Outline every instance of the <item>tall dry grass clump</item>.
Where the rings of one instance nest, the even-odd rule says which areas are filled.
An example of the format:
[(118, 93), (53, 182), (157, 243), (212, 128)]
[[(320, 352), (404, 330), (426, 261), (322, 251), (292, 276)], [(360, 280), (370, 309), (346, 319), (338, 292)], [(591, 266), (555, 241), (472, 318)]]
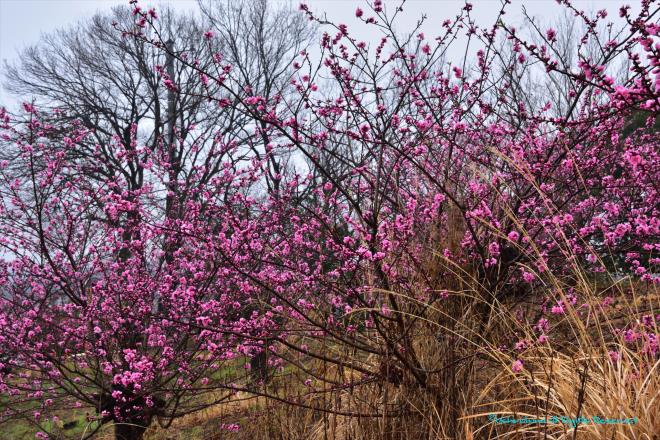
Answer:
[[(636, 285), (632, 280), (625, 278), (605, 283), (593, 280), (588, 284), (586, 274), (579, 274), (582, 282), (572, 285), (570, 293), (562, 289), (560, 279), (553, 279), (552, 291), (538, 292), (538, 298), (512, 299), (490, 302), (479, 295), (477, 286), (448, 292), (448, 297), (430, 306), (424, 316), (418, 316), (414, 328), (414, 344), (422, 366), (429, 374), (428, 387), (422, 389), (404, 376), (398, 384), (378, 383), (335, 392), (330, 409), (351, 408), (367, 412), (377, 410), (383, 414), (382, 418), (334, 417), (331, 423), (318, 421), (312, 438), (363, 439), (388, 438), (392, 439), (491, 438), (526, 439), (655, 439), (660, 429), (658, 400), (660, 393), (659, 359), (653, 351), (655, 322), (652, 318), (658, 311), (657, 287)], [(573, 304), (567, 300), (564, 312), (557, 315), (546, 332), (538, 332), (537, 302), (566, 300), (569, 296), (579, 296), (580, 302)], [(475, 282), (464, 273), (464, 286)], [(536, 423), (520, 423), (521, 419), (537, 419)]]

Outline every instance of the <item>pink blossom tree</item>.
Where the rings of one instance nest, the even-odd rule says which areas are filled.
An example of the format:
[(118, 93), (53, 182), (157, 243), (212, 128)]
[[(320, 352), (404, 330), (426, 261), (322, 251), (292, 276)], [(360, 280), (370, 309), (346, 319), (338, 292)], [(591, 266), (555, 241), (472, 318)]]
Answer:
[[(230, 104), (250, 121), (250, 134), (240, 144), (217, 141), (209, 153), (218, 155), (222, 172), (192, 189), (178, 216), (167, 216), (167, 195), (177, 190), (165, 144), (145, 155), (134, 135), (128, 144), (117, 141), (118, 161), (144, 156), (145, 184), (135, 190), (114, 174), (92, 183), (85, 170), (105, 167), (102, 159), (75, 156), (76, 146), (90, 134), (76, 125), (54, 125), (27, 104), (22, 122), (2, 113), (8, 157), (2, 164), (1, 242), (4, 250), (0, 335), (5, 357), (0, 391), (16, 401), (33, 400), (41, 406), (32, 419), (40, 424), (53, 404), (69, 405), (71, 399), (96, 410), (100, 424), (115, 421), (117, 439), (138, 439), (153, 419), (164, 423), (199, 407), (199, 393), (225, 391), (214, 403), (244, 389), (303, 406), (294, 396), (251, 387), (240, 377), (213, 379), (213, 372), (264, 352), (271, 366), (287, 365), (338, 388), (357, 383), (335, 383), (310, 369), (309, 359), (346, 366), (361, 374), (360, 382), (410, 383), (439, 402), (451, 398), (429, 378), (464, 361), (451, 349), (442, 365), (428, 365), (419, 355), (410, 333), (438, 302), (446, 302), (460, 316), (464, 299), (446, 295), (461, 269), (475, 281), (480, 320), (464, 324), (451, 317), (453, 335), (468, 327), (489, 340), (489, 316), (507, 296), (529, 296), (549, 272), (570, 282), (574, 266), (600, 271), (603, 260), (646, 283), (658, 283), (660, 150), (654, 124), (660, 106), (656, 12), (644, 1), (636, 18), (622, 8), (623, 28), (611, 41), (601, 41), (597, 29), (607, 18), (601, 11), (594, 18), (564, 2), (588, 28), (578, 45), (575, 65), (568, 65), (553, 52), (555, 31), (537, 29), (544, 44), (533, 43), (503, 22), (504, 7), (492, 28), (475, 25), (469, 3), (430, 40), (416, 28), (407, 39), (393, 32), (393, 16), (379, 0), (356, 12), (358, 18), (382, 31), (382, 39), (371, 45), (353, 38), (347, 26), (318, 20), (304, 4), (301, 11), (325, 29), (320, 44), (320, 63), (304, 50), (291, 66), (291, 94), (260, 95), (242, 81), (220, 53), (213, 53), (214, 67), (206, 70), (182, 56), (178, 61), (211, 85), (204, 96), (222, 109)], [(532, 75), (559, 77), (566, 81), (570, 100), (562, 112), (521, 99), (518, 72), (540, 66)], [(169, 49), (147, 30), (155, 16), (135, 6), (136, 26), (124, 30), (125, 36)], [(443, 63), (443, 53), (460, 36), (479, 48), (459, 65)], [(617, 59), (629, 62), (629, 76), (615, 81), (610, 70)], [(273, 157), (300, 157), (306, 167), (290, 163), (273, 173)], [(598, 59), (584, 56), (580, 48), (591, 41), (601, 49)], [(624, 135), (628, 120), (641, 112), (645, 123)], [(558, 314), (578, 299), (565, 297), (551, 309)], [(330, 356), (324, 347), (341, 347), (350, 357)], [(178, 88), (171, 79), (164, 87)]]

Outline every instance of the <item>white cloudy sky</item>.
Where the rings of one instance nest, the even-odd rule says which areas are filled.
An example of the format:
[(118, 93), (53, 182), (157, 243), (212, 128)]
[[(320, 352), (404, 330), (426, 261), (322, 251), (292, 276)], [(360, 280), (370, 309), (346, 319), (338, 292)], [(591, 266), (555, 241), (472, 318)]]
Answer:
[[(82, 19), (98, 11), (106, 10), (115, 5), (128, 4), (128, 0), (0, 0), (0, 60), (15, 61), (18, 52), (25, 47), (38, 42), (41, 36), (62, 27), (72, 26)], [(399, 22), (399, 29), (403, 31), (410, 26), (423, 14), (427, 15), (427, 26), (424, 30), (432, 34), (434, 24), (439, 25), (444, 19), (454, 16), (464, 3), (462, 0), (407, 0), (405, 11)], [(360, 26), (353, 14), (358, 5), (364, 8), (365, 0), (305, 0), (316, 12), (326, 12), (331, 20), (351, 26)], [(514, 22), (520, 20), (522, 6), (526, 8), (529, 14), (549, 24), (557, 18), (562, 9), (557, 4), (555, 0), (515, 0), (508, 8), (507, 21)], [(500, 5), (500, 0), (473, 0), (474, 9), (473, 14), (481, 24), (490, 24)], [(589, 11), (605, 8), (611, 12), (610, 16), (617, 16), (616, 11), (624, 0), (578, 0), (573, 3), (580, 8)], [(196, 0), (140, 0), (141, 5), (158, 7), (167, 4), (181, 10), (196, 12)], [(11, 105), (16, 101), (0, 88), (0, 105)], [(398, 5), (399, 1), (385, 0), (385, 4), (392, 3)], [(4, 68), (0, 64), (0, 75)], [(299, 2), (292, 2), (295, 7)], [(632, 4), (635, 0), (627, 0)]]

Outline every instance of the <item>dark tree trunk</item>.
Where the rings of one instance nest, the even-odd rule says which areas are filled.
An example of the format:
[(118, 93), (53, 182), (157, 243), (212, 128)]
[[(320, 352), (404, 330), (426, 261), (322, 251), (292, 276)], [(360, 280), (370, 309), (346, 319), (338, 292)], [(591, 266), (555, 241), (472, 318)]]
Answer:
[(143, 437), (143, 435), (147, 428), (147, 426), (143, 424), (145, 422), (138, 420), (126, 420), (123, 422), (115, 422), (115, 440), (141, 440)]
[(253, 381), (263, 381), (265, 384), (268, 380), (268, 366), (267, 351), (265, 350), (250, 359), (250, 373)]

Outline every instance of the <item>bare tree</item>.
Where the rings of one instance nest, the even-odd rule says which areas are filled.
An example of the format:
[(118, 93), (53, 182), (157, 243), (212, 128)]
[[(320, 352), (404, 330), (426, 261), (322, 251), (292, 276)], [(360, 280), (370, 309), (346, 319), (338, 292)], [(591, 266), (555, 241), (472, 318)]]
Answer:
[[(289, 79), (291, 58), (309, 43), (316, 28), (288, 6), (272, 10), (266, 0), (254, 2), (199, 2), (204, 16), (201, 20), (181, 15), (170, 9), (162, 9), (149, 34), (165, 42), (165, 51), (137, 39), (127, 37), (117, 30), (131, 28), (135, 19), (128, 7), (117, 7), (107, 14), (99, 14), (73, 28), (61, 30), (43, 38), (40, 43), (25, 50), (16, 64), (6, 65), (5, 87), (23, 100), (34, 99), (40, 106), (60, 109), (63, 118), (76, 119), (92, 130), (103, 155), (116, 165), (116, 169), (96, 171), (121, 175), (136, 189), (142, 185), (142, 157), (138, 156), (121, 165), (111, 147), (113, 137), (124, 145), (129, 147), (132, 124), (137, 124), (140, 141), (156, 150), (160, 142), (166, 144), (172, 170), (168, 180), (189, 179), (189, 173), (198, 166), (203, 165), (207, 173), (202, 179), (209, 179), (217, 170), (218, 160), (207, 150), (212, 143), (241, 142), (242, 137), (253, 135), (232, 105), (219, 107), (204, 97), (215, 92), (212, 84), (205, 83), (180, 60), (194, 61), (200, 71), (209, 70), (212, 63), (209, 53), (219, 53), (239, 72), (246, 94), (259, 94), (268, 98), (281, 94)], [(210, 26), (218, 37), (206, 40), (202, 35)], [(94, 154), (95, 145), (90, 145), (80, 154)], [(167, 79), (176, 85), (176, 89), (163, 87)], [(273, 174), (277, 174), (280, 164), (273, 160)]]
[[(267, 101), (285, 94), (292, 72), (291, 63), (296, 55), (307, 47), (316, 31), (316, 26), (302, 14), (297, 13), (289, 6), (270, 7), (268, 0), (219, 2), (211, 0), (199, 0), (198, 4), (209, 25), (217, 34), (223, 49), (223, 54), (237, 71), (237, 77), (241, 85), (248, 93), (263, 96)], [(269, 191), (277, 191), (278, 179), (272, 177), (280, 174), (283, 158), (270, 160), (271, 172), (267, 183)], [(266, 145), (270, 141), (264, 133), (263, 141)], [(260, 128), (263, 132), (266, 127), (262, 124)]]

